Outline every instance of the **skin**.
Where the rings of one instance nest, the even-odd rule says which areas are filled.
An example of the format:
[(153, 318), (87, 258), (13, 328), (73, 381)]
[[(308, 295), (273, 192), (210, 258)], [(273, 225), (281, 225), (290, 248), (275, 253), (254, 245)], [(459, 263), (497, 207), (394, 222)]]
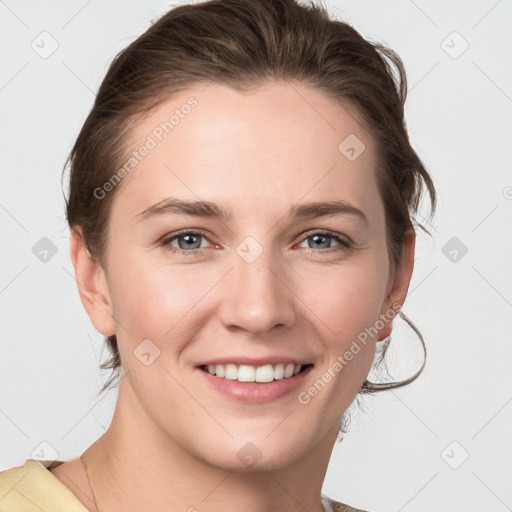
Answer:
[[(106, 269), (90, 258), (75, 230), (71, 233), (71, 254), (82, 302), (95, 328), (105, 336), (117, 334), (123, 368), (113, 421), (104, 435), (84, 452), (94, 493), (102, 511), (175, 510), (264, 512), (268, 510), (321, 512), (321, 488), (342, 415), (354, 399), (371, 368), (376, 342), (390, 335), (393, 323), (388, 321), (308, 404), (301, 404), (296, 396), (322, 376), (365, 328), (370, 327), (396, 303), (403, 304), (413, 269), (414, 231), (407, 237), (403, 263), (392, 282), (385, 236), (384, 206), (375, 182), (375, 144), (369, 133), (359, 124), (349, 110), (317, 90), (300, 83), (270, 81), (257, 90), (244, 94), (222, 84), (194, 85), (158, 107), (133, 129), (133, 148), (140, 147), (154, 128), (193, 95), (199, 103), (139, 164), (116, 190), (109, 228)], [(201, 361), (234, 354), (258, 357), (281, 354), (307, 359), (315, 365), (300, 388), (272, 403), (244, 404), (226, 397), (210, 387), (194, 365)], [(229, 220), (170, 214), (138, 223), (138, 213), (170, 196), (186, 200), (210, 200), (233, 212)], [(353, 215), (340, 215), (301, 220), (285, 216), (293, 204), (343, 199), (364, 212), (368, 225)], [(75, 458), (51, 470), (91, 510), (96, 510), (82, 465)], [(181, 238), (168, 243), (174, 248), (201, 247), (194, 255), (173, 253), (160, 243), (165, 236), (185, 228), (204, 231), (197, 244)], [(337, 148), (350, 133), (365, 143), (365, 152), (351, 162)], [(147, 337), (160, 349), (160, 356), (146, 367), (133, 352)], [(248, 235), (257, 240), (263, 252), (250, 264), (235, 251)], [(255, 466), (248, 468), (236, 453), (250, 441), (262, 455)], [(354, 246), (348, 249), (331, 237), (317, 241), (305, 232), (330, 230), (352, 239)]]

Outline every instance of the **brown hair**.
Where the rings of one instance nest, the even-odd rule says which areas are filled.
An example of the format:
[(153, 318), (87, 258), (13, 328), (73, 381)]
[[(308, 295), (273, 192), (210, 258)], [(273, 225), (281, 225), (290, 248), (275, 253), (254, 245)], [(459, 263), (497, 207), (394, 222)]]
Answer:
[[(66, 202), (68, 226), (80, 228), (83, 242), (90, 254), (106, 269), (105, 259), (110, 207), (120, 184), (99, 201), (94, 191), (103, 186), (126, 159), (132, 126), (136, 126), (138, 119), (170, 96), (194, 84), (216, 82), (227, 84), (240, 91), (256, 88), (269, 79), (296, 80), (313, 87), (346, 106), (352, 107), (377, 143), (377, 182), (385, 206), (387, 243), (393, 278), (402, 261), (405, 236), (414, 228), (412, 222), (426, 186), (430, 197), (432, 218), (436, 205), (436, 193), (432, 179), (410, 144), (404, 118), (404, 105), (407, 91), (406, 74), (401, 60), (395, 52), (383, 44), (369, 42), (347, 23), (331, 19), (322, 4), (301, 5), (294, 0), (212, 0), (173, 8), (115, 57), (100, 87), (93, 105), (66, 163), (70, 165), (69, 198)], [(110, 386), (121, 363), (116, 339), (115, 335), (105, 338), (112, 357), (101, 365), (102, 369), (112, 369), (112, 374), (99, 393)], [(364, 383), (361, 392), (366, 393), (405, 385), (417, 377), (425, 365), (425, 358), (419, 371), (404, 381), (381, 384)], [(417, 333), (425, 350), (423, 338), (411, 321), (400, 311), (400, 315)], [(389, 343), (389, 337), (381, 354), (382, 359)]]

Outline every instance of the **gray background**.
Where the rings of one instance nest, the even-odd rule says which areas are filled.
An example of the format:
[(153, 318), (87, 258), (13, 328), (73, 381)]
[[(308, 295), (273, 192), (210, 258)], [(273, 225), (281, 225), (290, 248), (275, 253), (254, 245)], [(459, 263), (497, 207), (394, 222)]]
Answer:
[[(430, 230), (434, 238), (418, 233), (415, 269), (404, 311), (420, 327), (428, 345), (429, 363), (420, 379), (406, 388), (364, 399), (361, 411), (353, 407), (351, 431), (333, 453), (323, 492), (358, 507), (381, 512), (441, 510), (498, 511), (512, 510), (512, 442), (506, 426), (512, 419), (511, 338), (512, 276), (510, 271), (511, 251), (512, 183), (510, 146), (512, 131), (512, 1), (326, 1), (332, 14), (352, 23), (367, 38), (388, 43), (405, 61), (409, 82), (407, 118), (411, 141), (432, 174), (439, 192), (439, 211)], [(0, 1), (0, 38), (3, 58), (0, 70), (1, 150), (0, 222), (2, 231), (0, 286), (0, 471), (41, 455), (63, 459), (74, 458), (103, 433), (111, 419), (116, 391), (97, 401), (95, 395), (108, 375), (99, 375), (98, 364), (107, 357), (100, 335), (94, 330), (80, 303), (69, 254), (69, 245), (60, 180), (63, 163), (93, 102), (94, 94), (112, 58), (172, 5), (162, 1), (6, 1)], [(390, 355), (391, 373), (398, 378), (414, 370), (416, 341), (400, 320), (395, 322), (394, 349)]]

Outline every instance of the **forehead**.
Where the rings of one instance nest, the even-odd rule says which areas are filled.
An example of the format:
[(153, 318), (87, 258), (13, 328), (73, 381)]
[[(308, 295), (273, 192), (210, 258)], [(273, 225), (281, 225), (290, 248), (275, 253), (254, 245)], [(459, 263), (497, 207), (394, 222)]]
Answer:
[(371, 136), (358, 121), (349, 107), (343, 106), (320, 91), (299, 82), (269, 81), (263, 86), (249, 92), (240, 92), (226, 85), (217, 83), (194, 85), (162, 103), (131, 130), (129, 155), (137, 152), (133, 167), (126, 166), (128, 172), (114, 201), (113, 210), (132, 217), (149, 206), (170, 196), (193, 200), (204, 199), (224, 204), (233, 203), (233, 210), (248, 213), (263, 208), (268, 211), (271, 202), (273, 212), (279, 214), (279, 207), (288, 209), (303, 198), (310, 200), (349, 199), (371, 215), (382, 213), (374, 176), (375, 146)]

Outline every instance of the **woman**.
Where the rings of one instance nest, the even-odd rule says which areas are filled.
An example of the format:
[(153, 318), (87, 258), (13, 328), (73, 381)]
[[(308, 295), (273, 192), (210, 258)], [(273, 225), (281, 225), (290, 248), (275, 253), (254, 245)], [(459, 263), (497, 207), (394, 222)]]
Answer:
[(231, 511), (357, 510), (320, 495), (332, 448), (343, 426), (344, 413), (358, 394), (404, 385), (414, 379), (378, 385), (367, 380), (379, 341), (386, 349), (395, 319), (405, 302), (414, 262), (415, 233), (411, 220), (426, 186), (435, 209), (435, 191), (431, 178), (410, 145), (404, 121), (405, 74), (399, 57), (387, 48), (367, 42), (351, 26), (330, 19), (322, 7), (301, 5), (293, 1), (218, 0), (174, 8), (119, 54), (110, 67), (70, 156), (71, 172), (67, 217), (71, 232), (71, 254), (81, 300), (95, 328), (106, 337), (113, 358), (102, 366), (120, 372), (119, 393), (113, 420), (106, 433), (74, 460), (32, 461), (0, 474), (1, 507), (7, 510), (139, 511), (144, 510)]

